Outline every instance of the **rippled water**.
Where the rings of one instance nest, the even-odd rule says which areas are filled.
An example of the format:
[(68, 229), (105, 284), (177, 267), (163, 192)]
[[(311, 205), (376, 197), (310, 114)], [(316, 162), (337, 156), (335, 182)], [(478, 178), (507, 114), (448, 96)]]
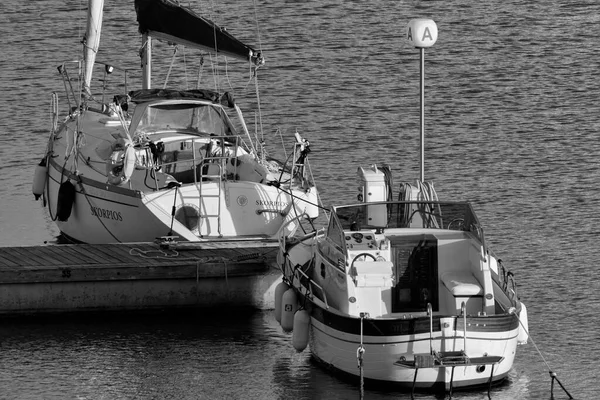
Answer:
[[(244, 1), (225, 4), (193, 3), (196, 11), (205, 11), (238, 36), (262, 47), (268, 64), (259, 71), (264, 134), (278, 143), (277, 128), (289, 138), (296, 129), (312, 142), (311, 162), (325, 204), (354, 200), (357, 192), (356, 166), (389, 163), (397, 183), (419, 177), (419, 53), (405, 42), (404, 30), (411, 17), (430, 17), (439, 25), (439, 39), (433, 48), (426, 50), (425, 178), (433, 181), (441, 198), (471, 200), (486, 230), (487, 241), (517, 276), (522, 300), (528, 305), (531, 334), (548, 367), (532, 343), (520, 349), (508, 384), (493, 390), (492, 399), (550, 399), (550, 367), (577, 399), (593, 399), (600, 390), (594, 367), (600, 347), (596, 324), (600, 310), (600, 285), (595, 267), (600, 218), (600, 193), (598, 173), (600, 113), (597, 46), (600, 3), (594, 0), (533, 2), (514, 0), (500, 2), (440, 1)], [(357, 388), (311, 364), (307, 353), (296, 354), (268, 311), (231, 318), (212, 314), (74, 320), (0, 321), (0, 398), (307, 398), (358, 398)], [(34, 245), (54, 241), (58, 231), (31, 192), (32, 170), (43, 154), (50, 127), (50, 92), (63, 90), (55, 69), (61, 62), (79, 57), (85, 2), (42, 0), (4, 4), (0, 19), (0, 154), (4, 188), (0, 193), (0, 245)], [(107, 0), (99, 59), (137, 66), (139, 41), (132, 4)], [(255, 89), (234, 81), (231, 88), (241, 104)], [(405, 394), (368, 391), (364, 398), (410, 398)], [(486, 399), (486, 393), (454, 393), (456, 399)], [(555, 387), (556, 399), (567, 397)]]

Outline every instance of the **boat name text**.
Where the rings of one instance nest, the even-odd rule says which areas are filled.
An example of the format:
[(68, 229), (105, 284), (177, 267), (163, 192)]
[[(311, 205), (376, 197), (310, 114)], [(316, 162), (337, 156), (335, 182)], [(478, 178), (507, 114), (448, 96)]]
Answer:
[(121, 213), (112, 210), (99, 208), (100, 207), (91, 207), (91, 211), (92, 215), (101, 218), (114, 220), (119, 221), (123, 221), (123, 219)]
[(288, 203), (286, 202), (277, 201), (265, 200), (256, 200), (256, 205), (259, 206), (283, 207), (287, 207)]

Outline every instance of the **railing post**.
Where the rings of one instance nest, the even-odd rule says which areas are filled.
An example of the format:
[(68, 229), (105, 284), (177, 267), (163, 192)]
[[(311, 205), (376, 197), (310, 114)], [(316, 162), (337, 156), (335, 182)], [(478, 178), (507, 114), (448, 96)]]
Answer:
[(466, 306), (465, 302), (461, 302), (461, 311), (463, 318), (463, 350), (466, 356), (467, 350), (467, 327), (466, 310)]
[(433, 355), (432, 337), (433, 327), (433, 315), (431, 303), (427, 303), (427, 313), (429, 317), (430, 323), (430, 354)]

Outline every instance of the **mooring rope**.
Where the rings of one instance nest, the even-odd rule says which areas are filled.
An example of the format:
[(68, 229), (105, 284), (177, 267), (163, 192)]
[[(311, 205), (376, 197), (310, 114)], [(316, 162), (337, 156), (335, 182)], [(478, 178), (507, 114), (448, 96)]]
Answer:
[[(178, 251), (174, 250), (170, 250), (171, 252), (170, 254), (161, 249), (142, 250), (138, 248), (132, 248), (129, 252), (130, 255), (135, 256), (139, 256), (145, 258), (149, 258), (156, 259), (165, 258), (169, 259), (180, 256)], [(158, 253), (158, 255), (148, 255), (151, 253)]]
[(357, 361), (359, 370), (360, 382), (360, 399), (362, 400), (364, 397), (364, 386), (363, 365), (363, 356), (365, 352), (365, 349), (363, 345), (363, 321), (366, 313), (360, 313), (360, 345), (357, 349)]
[(529, 332), (522, 322), (519, 317), (516, 313), (516, 309), (512, 306), (509, 310), (509, 313), (514, 315), (517, 319), (533, 345), (536, 350), (542, 359), (542, 360), (548, 369), (549, 374), (552, 380), (551, 383), (551, 398), (553, 398), (554, 380), (556, 380), (565, 393), (569, 396), (569, 399), (574, 399), (571, 395), (560, 381), (556, 373), (552, 371), (552, 369), (542, 354), (538, 347), (535, 343)]

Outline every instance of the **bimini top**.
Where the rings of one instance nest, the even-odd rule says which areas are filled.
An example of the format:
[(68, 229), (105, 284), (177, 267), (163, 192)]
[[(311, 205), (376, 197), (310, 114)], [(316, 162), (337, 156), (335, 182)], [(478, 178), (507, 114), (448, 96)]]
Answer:
[(140, 33), (145, 34), (164, 40), (231, 56), (236, 58), (250, 61), (257, 65), (265, 63), (260, 52), (243, 43), (225, 30), (211, 21), (196, 14), (189, 9), (169, 0), (135, 0), (135, 7)]

